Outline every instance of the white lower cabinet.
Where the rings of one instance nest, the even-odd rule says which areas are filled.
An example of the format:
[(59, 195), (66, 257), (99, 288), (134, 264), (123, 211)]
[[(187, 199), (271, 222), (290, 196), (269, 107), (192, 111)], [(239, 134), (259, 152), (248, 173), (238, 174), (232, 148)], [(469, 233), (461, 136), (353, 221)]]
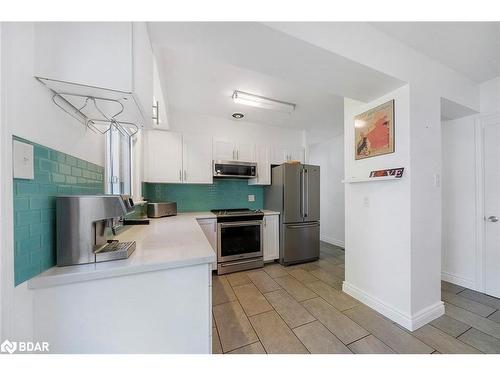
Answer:
[[(211, 219), (197, 219), (197, 221), (204, 233), (207, 239), (215, 252), (217, 257), (217, 222), (215, 218)], [(217, 261), (212, 264), (212, 270), (217, 270)]]
[(265, 215), (263, 221), (264, 219), (264, 234), (263, 255), (263, 259), (265, 262), (274, 260), (279, 258), (279, 214), (274, 214), (272, 215)]

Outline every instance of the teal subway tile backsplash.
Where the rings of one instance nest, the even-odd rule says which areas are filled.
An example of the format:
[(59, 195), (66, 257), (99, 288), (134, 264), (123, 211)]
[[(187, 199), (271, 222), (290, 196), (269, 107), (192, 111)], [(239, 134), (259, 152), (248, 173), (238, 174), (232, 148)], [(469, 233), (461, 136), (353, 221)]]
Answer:
[(13, 137), (19, 141), (34, 145), (34, 166), (35, 180), (14, 179), (13, 189), (14, 203), (14, 239), (15, 243), (14, 262), (15, 286), (35, 276), (56, 264), (55, 237), (56, 233), (55, 216), (55, 196), (63, 195), (104, 194), (104, 184), (103, 180), (104, 168), (86, 161), (19, 138)]
[[(143, 183), (143, 194), (146, 199), (152, 202), (176, 201), (179, 212), (200, 211), (207, 211), (212, 209), (237, 208), (263, 209), (263, 186), (249, 185), (246, 180), (218, 179), (212, 184), (203, 185), (201, 184), (173, 184)], [(248, 195), (255, 195), (255, 202), (248, 202)]]

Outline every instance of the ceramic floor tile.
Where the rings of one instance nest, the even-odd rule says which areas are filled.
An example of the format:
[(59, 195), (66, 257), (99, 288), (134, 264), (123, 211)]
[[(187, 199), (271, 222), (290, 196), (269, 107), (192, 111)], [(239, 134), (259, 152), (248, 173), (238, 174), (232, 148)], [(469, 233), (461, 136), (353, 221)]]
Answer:
[(484, 333), (474, 328), (472, 328), (466, 332), (462, 335), (458, 337), (459, 340), (469, 345), (474, 347), (484, 353), (495, 354), (500, 354), (500, 340)]
[(258, 341), (258, 338), (242, 308), (238, 302), (230, 302), (223, 304), (217, 305), (213, 307), (213, 311), (222, 347), (224, 352), (227, 352)]
[(300, 341), (275, 311), (272, 311), (250, 317), (251, 323), (258, 335), (267, 353), (272, 354), (291, 354), (308, 353), (308, 351)]
[(500, 324), (488, 319), (451, 304), (445, 303), (445, 314), (453, 318), (471, 326), (485, 333), (498, 339), (500, 339)]
[(296, 268), (292, 269), (287, 269), (288, 273), (299, 281), (303, 283), (318, 281), (318, 279), (310, 273), (305, 270), (302, 268)]
[(299, 339), (312, 354), (351, 354), (351, 351), (335, 336), (334, 336), (324, 325), (317, 321), (312, 322), (293, 329), (294, 332)]
[(271, 306), (261, 292), (257, 288), (254, 284), (248, 284), (232, 287), (238, 299), (246, 314), (250, 316), (272, 310)]
[(310, 262), (301, 264), (298, 266), (303, 269), (310, 272), (311, 271), (316, 270), (320, 268), (318, 264), (318, 261), (313, 261), (315, 262)]
[(226, 275), (230, 285), (233, 287), (241, 285), (250, 284), (251, 282), (246, 272), (235, 272), (237, 273), (233, 273)]
[(265, 294), (265, 296), (284, 321), (292, 328), (314, 321), (315, 319), (303, 306), (288, 294), (285, 290), (281, 289), (281, 290), (276, 291)]
[(294, 298), (298, 301), (303, 301), (307, 299), (313, 298), (317, 296), (314, 292), (309, 289), (293, 277), (288, 275), (282, 277), (276, 278), (275, 281), (283, 288)]
[(436, 319), (429, 323), (433, 326), (450, 335), (456, 338), (457, 337), (466, 331), (471, 327), (464, 323), (454, 319), (446, 315), (442, 315), (442, 316)]
[(321, 298), (315, 298), (302, 302), (302, 305), (317, 319), (324, 325), (338, 338), (346, 345), (367, 335), (368, 335), (368, 332), (356, 323), (330, 305)]
[(318, 265), (329, 273), (339, 279), (344, 280), (345, 278), (345, 270), (339, 267), (331, 262), (327, 260), (319, 260)]
[(481, 316), (486, 317), (492, 314), (495, 310), (495, 308), (485, 305), (480, 303), (452, 293), (444, 291), (442, 291), (441, 296), (442, 300), (464, 309), (472, 312)]
[(218, 334), (216, 329), (213, 329), (212, 334), (212, 354), (221, 354), (223, 353)]
[(465, 288), (455, 284), (450, 283), (445, 281), (441, 281), (441, 289), (444, 291), (451, 293), (456, 294), (460, 292), (465, 290)]
[(478, 350), (464, 343), (436, 328), (430, 325), (424, 325), (424, 326), (414, 331), (413, 335), (419, 338), (423, 342), (435, 349), (444, 354), (476, 354), (480, 353)]
[(267, 273), (262, 270), (256, 271), (250, 271), (246, 273), (250, 279), (256, 286), (259, 289), (261, 293), (266, 293), (281, 289), (281, 288)]
[(307, 283), (306, 286), (320, 296), (337, 309), (341, 311), (351, 308), (360, 304), (359, 302), (350, 296), (331, 287), (325, 283), (321, 281), (311, 283)]
[(336, 277), (329, 272), (329, 271), (322, 268), (318, 268), (309, 272), (319, 279), (332, 287), (340, 291), (342, 290), (342, 288), (343, 280)]
[(288, 274), (284, 267), (277, 263), (270, 263), (272, 264), (267, 264), (264, 266), (264, 270), (270, 277), (275, 278), (280, 277), (288, 275)]
[(488, 319), (493, 320), (495, 322), (500, 323), (500, 311), (496, 311), (496, 312), (488, 316)]
[(344, 311), (345, 314), (387, 345), (393, 350), (399, 353), (412, 354), (430, 354), (435, 350), (432, 348), (386, 319), (376, 312), (364, 305), (360, 305), (348, 310)]
[(479, 292), (467, 289), (466, 289), (458, 294), (461, 296), (483, 304), (494, 308), (500, 310), (500, 299), (490, 296), (484, 294)]
[(260, 342), (257, 342), (252, 344), (244, 346), (244, 347), (236, 349), (232, 351), (227, 353), (228, 354), (266, 354), (266, 352)]
[(353, 343), (348, 346), (351, 351), (357, 354), (394, 354), (395, 352), (389, 347), (381, 341), (372, 335), (363, 338)]
[(223, 303), (231, 302), (236, 300), (236, 297), (229, 283), (225, 277), (215, 276), (212, 280), (212, 303), (214, 306)]

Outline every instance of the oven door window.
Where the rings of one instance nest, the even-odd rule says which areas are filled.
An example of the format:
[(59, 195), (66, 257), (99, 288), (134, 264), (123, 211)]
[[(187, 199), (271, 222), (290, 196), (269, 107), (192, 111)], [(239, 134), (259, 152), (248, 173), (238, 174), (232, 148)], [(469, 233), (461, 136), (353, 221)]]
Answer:
[(220, 253), (221, 257), (233, 257), (237, 258), (243, 255), (258, 255), (261, 251), (261, 224), (239, 225), (241, 224), (235, 225), (234, 223), (226, 224), (222, 223), (220, 226)]

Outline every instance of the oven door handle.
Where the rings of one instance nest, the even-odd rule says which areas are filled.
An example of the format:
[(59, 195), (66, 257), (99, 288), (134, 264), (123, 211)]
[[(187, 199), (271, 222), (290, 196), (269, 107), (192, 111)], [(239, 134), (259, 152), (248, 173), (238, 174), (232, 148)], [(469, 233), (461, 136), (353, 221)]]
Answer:
[(220, 223), (219, 222), (219, 226), (222, 228), (229, 227), (251, 226), (256, 225), (262, 225), (262, 221), (237, 221), (239, 222)]
[(222, 267), (225, 267), (237, 265), (251, 263), (255, 262), (256, 260), (255, 258), (251, 258), (251, 259), (239, 261), (232, 261), (225, 263), (220, 263), (218, 264)]

